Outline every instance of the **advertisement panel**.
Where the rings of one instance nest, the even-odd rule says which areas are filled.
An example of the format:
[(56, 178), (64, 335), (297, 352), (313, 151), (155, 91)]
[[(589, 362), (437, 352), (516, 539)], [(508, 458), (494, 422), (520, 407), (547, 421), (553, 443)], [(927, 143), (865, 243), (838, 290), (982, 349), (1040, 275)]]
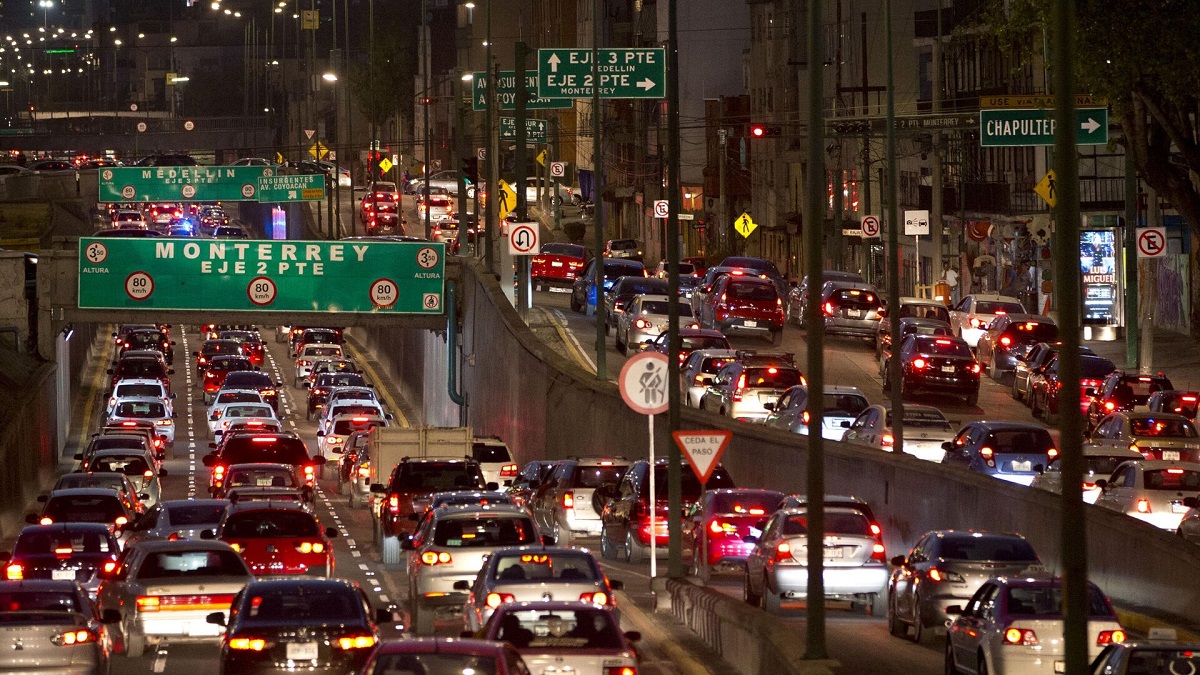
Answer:
[(1084, 324), (1097, 325), (1121, 325), (1122, 304), (1120, 254), (1116, 229), (1107, 228), (1080, 231), (1080, 256), (1083, 310), (1082, 319)]

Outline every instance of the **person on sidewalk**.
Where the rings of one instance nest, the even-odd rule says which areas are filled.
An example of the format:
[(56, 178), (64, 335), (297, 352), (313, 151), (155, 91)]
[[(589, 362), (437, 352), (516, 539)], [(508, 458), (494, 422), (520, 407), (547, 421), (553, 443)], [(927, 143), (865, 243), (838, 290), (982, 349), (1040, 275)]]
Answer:
[(959, 299), (958, 286), (958, 274), (953, 268), (950, 261), (946, 260), (943, 264), (943, 271), (940, 280), (949, 287), (950, 295), (949, 304), (956, 305)]

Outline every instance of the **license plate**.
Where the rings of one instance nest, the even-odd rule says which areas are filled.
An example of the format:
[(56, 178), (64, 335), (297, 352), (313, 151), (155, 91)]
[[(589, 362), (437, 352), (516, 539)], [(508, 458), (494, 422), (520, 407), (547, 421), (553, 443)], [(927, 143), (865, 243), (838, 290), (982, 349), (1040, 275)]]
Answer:
[(552, 260), (551, 265), (553, 267), (559, 268), (563, 266), (563, 262), (553, 261)]
[(846, 310), (846, 314), (847, 318), (857, 319), (862, 317), (862, 310), (848, 309), (850, 310)]
[(1175, 501), (1171, 501), (1171, 513), (1187, 513), (1190, 509), (1181, 502)]
[(757, 327), (758, 324), (757, 321), (751, 320), (745, 320), (743, 324), (747, 327), (751, 327), (752, 328)]
[(569, 293), (573, 290), (570, 288), (565, 288), (555, 287), (551, 286), (549, 290), (553, 293)]
[(1066, 670), (1065, 665), (1065, 661), (1054, 661), (1054, 673), (1065, 673)]
[(301, 642), (299, 643), (288, 643), (286, 649), (286, 655), (287, 659), (296, 661), (307, 660), (316, 660), (318, 657), (318, 644), (315, 642)]
[(824, 557), (828, 559), (832, 559), (834, 558), (841, 559), (845, 557), (844, 552), (841, 547), (825, 548), (824, 551)]
[(942, 366), (940, 371), (947, 373), (954, 373), (956, 369), (955, 368), (954, 366)]
[(273, 479), (269, 477), (265, 478), (256, 478), (256, 486), (263, 487), (268, 487), (272, 486)]
[(1180, 451), (1167, 451), (1165, 450), (1161, 452), (1162, 456), (1161, 459), (1165, 461), (1180, 461)]
[(54, 580), (64, 580), (73, 581), (76, 577), (76, 572), (73, 570), (52, 570), (51, 577)]
[(1024, 472), (1032, 470), (1032, 464), (1031, 460), (1022, 462), (1015, 460), (1011, 462), (1012, 470)]

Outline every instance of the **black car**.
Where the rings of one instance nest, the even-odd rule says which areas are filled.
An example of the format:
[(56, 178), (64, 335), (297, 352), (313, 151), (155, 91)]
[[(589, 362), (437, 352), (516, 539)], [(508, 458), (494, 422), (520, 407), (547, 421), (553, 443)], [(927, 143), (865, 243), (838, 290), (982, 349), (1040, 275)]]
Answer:
[(222, 389), (253, 389), (258, 391), (264, 402), (269, 403), (278, 415), (279, 409), (279, 391), (283, 385), (282, 381), (273, 381), (267, 372), (245, 370), (229, 372), (221, 386)]
[(1058, 337), (1058, 327), (1052, 319), (1041, 315), (1021, 314), (1007, 314), (996, 317), (978, 341), (977, 350), (979, 361), (993, 379), (999, 379), (1003, 372), (1015, 370), (1018, 364), (1038, 343), (1055, 341)]
[(119, 355), (123, 355), (126, 351), (135, 350), (156, 350), (162, 352), (168, 364), (173, 364), (175, 341), (170, 340), (168, 335), (155, 328), (153, 329), (142, 329), (131, 331), (125, 335), (119, 349)]
[[(570, 304), (572, 310), (578, 312), (586, 312), (587, 305), (596, 305), (594, 282), (595, 266), (599, 260), (594, 258), (589, 261), (584, 269), (572, 284)], [(641, 262), (634, 260), (611, 258), (602, 259), (604, 280), (603, 285), (606, 294), (611, 289), (618, 279), (629, 276), (638, 277), (647, 277), (647, 270)]]
[(1146, 375), (1131, 371), (1116, 370), (1107, 374), (1099, 386), (1088, 387), (1083, 395), (1092, 397), (1086, 410), (1087, 430), (1089, 434), (1104, 416), (1114, 412), (1131, 411), (1141, 407), (1147, 407), (1151, 396), (1157, 392), (1174, 390), (1175, 388), (1167, 377), (1160, 372), (1156, 375)]
[(972, 471), (1011, 482), (1028, 485), (1058, 457), (1058, 451), (1047, 429), (1031, 423), (978, 421), (969, 423), (952, 440), (943, 444), (946, 453), (943, 463), (963, 467)]
[(321, 373), (308, 389), (308, 396), (306, 414), (306, 419), (311, 420), (316, 412), (325, 405), (331, 388), (348, 386), (365, 387), (369, 386), (362, 374), (351, 372)]
[(618, 317), (637, 295), (666, 295), (668, 291), (668, 284), (666, 279), (649, 278), (633, 276), (626, 276), (617, 280), (605, 293), (606, 313), (605, 317), (607, 330), (611, 333), (616, 326)]
[[(962, 338), (910, 335), (904, 339), (899, 351), (902, 377), (901, 388), (903, 394), (907, 395), (920, 391), (964, 395), (968, 405), (975, 406), (978, 402), (981, 367), (975, 360), (969, 346)], [(884, 380), (884, 390), (890, 390), (890, 368)]]
[(295, 663), (304, 662), (304, 671), (311, 673), (337, 673), (360, 672), (379, 642), (379, 625), (393, 622), (392, 608), (380, 608), (371, 614), (369, 599), (355, 582), (335, 579), (291, 579), (251, 581), (233, 600), (227, 623), (223, 612), (214, 612), (206, 617), (210, 623), (227, 626), (221, 649), (221, 672), (245, 674), (295, 672)]
[[(804, 313), (806, 304), (807, 292), (810, 281), (809, 275), (805, 275), (799, 284), (786, 293), (785, 310), (788, 322), (798, 325), (802, 325), (804, 321)], [(833, 281), (838, 282), (861, 283), (865, 281), (862, 276), (856, 273), (831, 270), (824, 270), (821, 276), (821, 283), (816, 287), (823, 288), (825, 283)]]
[(514, 502), (519, 506), (525, 506), (536, 492), (538, 488), (548, 476), (558, 462), (550, 460), (535, 460), (524, 465), (513, 480), (507, 491), (513, 498)]
[(93, 595), (100, 584), (100, 572), (113, 570), (121, 550), (117, 537), (106, 524), (96, 523), (65, 522), (48, 525), (33, 525), (25, 527), (18, 536), (11, 553), (0, 554), (0, 561), (4, 562), (7, 580), (49, 579), (76, 581)]
[[(953, 337), (953, 330), (949, 323), (941, 320), (913, 317), (903, 317), (899, 320), (901, 341), (909, 335), (919, 335), (949, 337)], [(884, 325), (877, 334), (877, 354), (880, 364), (881, 374), (886, 367), (892, 351), (892, 339), (890, 329), (890, 320), (885, 318), (882, 322)]]

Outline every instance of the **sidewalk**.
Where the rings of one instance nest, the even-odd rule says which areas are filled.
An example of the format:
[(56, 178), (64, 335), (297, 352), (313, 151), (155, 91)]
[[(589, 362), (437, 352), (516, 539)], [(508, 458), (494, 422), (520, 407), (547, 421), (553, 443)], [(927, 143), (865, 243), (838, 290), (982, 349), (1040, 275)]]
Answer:
[[(1176, 389), (1200, 390), (1200, 344), (1191, 336), (1163, 329), (1154, 329), (1153, 358), (1147, 372), (1156, 373), (1161, 371), (1169, 378)], [(1123, 339), (1114, 341), (1086, 341), (1082, 344), (1091, 348), (1099, 355), (1110, 360), (1121, 369), (1127, 368), (1126, 355), (1126, 343)]]

